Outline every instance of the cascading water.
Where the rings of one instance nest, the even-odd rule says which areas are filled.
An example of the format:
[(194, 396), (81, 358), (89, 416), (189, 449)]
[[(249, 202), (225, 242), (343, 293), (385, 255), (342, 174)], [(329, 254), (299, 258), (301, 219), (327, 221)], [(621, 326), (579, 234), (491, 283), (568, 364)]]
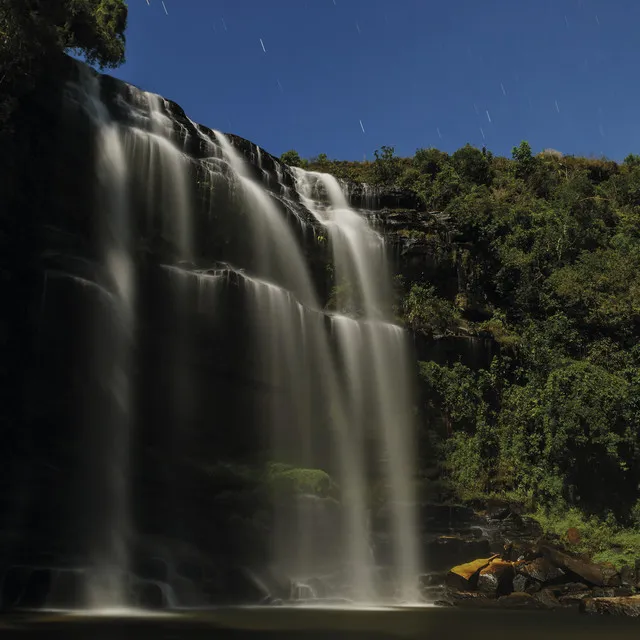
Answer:
[[(103, 276), (94, 283), (108, 294), (96, 321), (93, 358), (100, 408), (88, 408), (85, 429), (89, 445), (85, 474), (90, 563), (99, 579), (90, 582), (89, 603), (100, 608), (135, 604), (137, 546), (134, 554), (132, 502), (140, 499), (140, 459), (156, 484), (136, 503), (135, 516), (152, 534), (207, 545), (207, 534), (199, 537), (197, 517), (182, 504), (198, 492), (180, 476), (199, 464), (216, 462), (217, 450), (198, 446), (208, 440), (201, 432), (229, 429), (221, 415), (240, 415), (255, 426), (269, 451), (266, 476), (273, 488), (272, 566), (296, 581), (295, 594), (335, 596), (359, 603), (415, 601), (420, 562), (415, 523), (411, 448), (413, 399), (409, 356), (404, 332), (392, 322), (390, 277), (383, 240), (364, 217), (351, 208), (339, 183), (332, 176), (295, 170), (293, 175), (264, 151), (251, 147), (242, 154), (234, 139), (191, 123), (175, 104), (128, 86), (112, 105), (103, 101), (99, 76), (83, 70), (78, 100), (91, 119), (96, 135), (97, 204), (93, 204)], [(229, 399), (231, 411), (221, 411), (226, 400), (201, 373), (220, 355), (223, 374), (243, 360), (234, 371), (244, 387)], [(325, 310), (321, 288), (328, 256), (316, 238), (327, 228), (334, 260), (336, 313)], [(379, 565), (391, 568), (394, 591), (390, 591)], [(220, 403), (212, 408), (202, 400), (212, 393)], [(244, 432), (245, 424), (239, 420), (231, 428)], [(165, 452), (181, 461), (173, 468)], [(190, 603), (172, 595), (166, 602)], [(385, 520), (383, 535), (373, 529)]]
[(179, 128), (180, 134), (176, 133), (173, 122), (166, 114), (166, 103), (156, 94), (139, 92), (136, 96), (141, 107), (140, 112), (135, 114), (140, 126), (127, 128), (126, 152), (129, 159), (133, 179), (137, 185), (143, 185), (144, 207), (148, 213), (148, 225), (153, 226), (158, 219), (161, 225), (160, 232), (165, 239), (175, 243), (177, 247), (177, 260), (184, 261), (192, 260), (193, 254), (193, 206), (189, 181), (189, 172), (190, 160), (178, 147), (187, 140), (187, 133), (183, 128)]
[[(246, 286), (249, 308), (259, 325), (256, 329), (256, 347), (263, 358), (264, 374), (278, 390), (272, 400), (269, 413), (273, 452), (301, 466), (312, 466), (316, 460), (312, 450), (313, 433), (329, 424), (333, 428), (346, 517), (342, 534), (329, 542), (333, 555), (354, 568), (349, 592), (357, 601), (369, 601), (374, 598), (373, 578), (367, 531), (364, 473), (358, 443), (349, 432), (348, 400), (340, 388), (336, 363), (332, 355), (323, 314), (318, 312), (319, 305), (308, 269), (297, 241), (271, 196), (248, 177), (245, 162), (223, 134), (214, 133), (253, 213), (261, 272), (273, 273), (289, 286), (289, 291), (271, 284), (247, 280)], [(319, 567), (318, 552), (310, 542), (315, 538), (316, 516), (308, 503), (295, 505), (293, 520), (282, 512), (275, 514), (275, 563), (303, 577)], [(324, 397), (326, 406), (312, 412), (311, 403), (314, 396)], [(294, 546), (286, 530), (295, 527), (297, 534)], [(330, 417), (324, 414), (328, 407)]]
[[(100, 390), (88, 403), (99, 402), (85, 410), (88, 445), (86, 474), (90, 480), (85, 489), (90, 577), (85, 584), (85, 599), (90, 607), (103, 609), (131, 605), (128, 581), (132, 530), (131, 501), (131, 470), (132, 429), (134, 406), (133, 353), (136, 328), (136, 276), (133, 256), (136, 225), (133, 213), (142, 190), (144, 207), (148, 212), (146, 223), (150, 229), (160, 224), (160, 233), (176, 247), (174, 254), (178, 262), (192, 258), (192, 207), (188, 174), (189, 160), (178, 148), (172, 121), (163, 111), (164, 102), (157, 96), (132, 89), (133, 98), (142, 108), (129, 111), (136, 126), (123, 126), (113, 121), (102, 98), (99, 76), (84, 67), (79, 67), (78, 100), (95, 127), (97, 191), (96, 200), (98, 251), (104, 270), (104, 289), (111, 292), (111, 304), (106, 312), (95, 315), (92, 363), (95, 386)], [(189, 394), (187, 376), (176, 367), (172, 387), (182, 402)], [(170, 347), (177, 351), (184, 346), (185, 337), (179, 327)], [(182, 292), (177, 291), (176, 302), (180, 305)]]
[[(391, 289), (383, 239), (357, 214), (350, 208), (337, 180), (331, 175), (295, 169), (299, 193), (304, 204), (329, 231), (335, 256), (337, 286), (344, 289), (342, 305), (361, 314), (359, 322), (337, 315), (333, 321), (346, 364), (348, 382), (352, 390), (352, 402), (357, 403), (364, 393), (367, 404), (373, 408), (367, 422), (375, 425), (382, 450), (388, 484), (395, 561), (400, 597), (406, 601), (414, 601), (417, 596), (416, 567), (420, 566), (414, 506), (415, 498), (412, 486), (413, 471), (411, 441), (414, 431), (408, 351), (404, 334), (399, 326), (383, 321), (390, 317), (392, 305)], [(363, 413), (359, 411), (353, 415), (351, 427), (362, 432), (364, 428)]]
[(105, 273), (105, 288), (111, 292), (114, 304), (110, 306), (106, 328), (102, 317), (97, 319), (93, 344), (96, 382), (103, 387), (108, 396), (105, 402), (106, 413), (100, 414), (92, 406), (86, 409), (90, 448), (87, 454), (90, 479), (85, 507), (91, 515), (87, 530), (90, 537), (88, 543), (93, 575), (87, 584), (86, 598), (90, 606), (100, 608), (124, 606), (127, 601), (125, 574), (129, 566), (128, 541), (131, 530), (129, 491), (129, 460), (132, 412), (132, 394), (131, 363), (135, 322), (135, 282), (132, 256), (132, 235), (128, 188), (128, 165), (122, 133), (118, 125), (112, 121), (100, 95), (99, 77), (87, 69), (80, 67), (79, 100), (96, 127), (96, 152), (98, 233), (99, 253)]

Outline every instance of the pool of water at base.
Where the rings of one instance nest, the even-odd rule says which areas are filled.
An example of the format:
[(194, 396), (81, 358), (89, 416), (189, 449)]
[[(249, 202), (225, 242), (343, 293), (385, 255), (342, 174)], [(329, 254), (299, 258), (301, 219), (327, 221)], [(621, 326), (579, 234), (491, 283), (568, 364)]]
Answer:
[(512, 640), (542, 639), (547, 640), (604, 640), (640, 637), (640, 619), (586, 616), (574, 611), (495, 611), (460, 609), (430, 606), (412, 607), (366, 607), (362, 608), (307, 606), (283, 606), (279, 607), (233, 607), (161, 613), (122, 609), (118, 610), (71, 612), (55, 611), (25, 612), (0, 617), (0, 638), (36, 638), (55, 640), (210, 640), (423, 640), (498, 640), (505, 638)]

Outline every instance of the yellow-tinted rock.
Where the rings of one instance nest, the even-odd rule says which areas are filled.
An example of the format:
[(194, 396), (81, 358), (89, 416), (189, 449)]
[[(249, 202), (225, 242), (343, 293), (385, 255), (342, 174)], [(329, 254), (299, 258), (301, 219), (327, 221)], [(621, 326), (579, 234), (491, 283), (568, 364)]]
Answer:
[(451, 587), (465, 591), (475, 589), (477, 584), (480, 571), (489, 565), (498, 556), (494, 555), (493, 557), (478, 559), (452, 568), (447, 575), (446, 584)]

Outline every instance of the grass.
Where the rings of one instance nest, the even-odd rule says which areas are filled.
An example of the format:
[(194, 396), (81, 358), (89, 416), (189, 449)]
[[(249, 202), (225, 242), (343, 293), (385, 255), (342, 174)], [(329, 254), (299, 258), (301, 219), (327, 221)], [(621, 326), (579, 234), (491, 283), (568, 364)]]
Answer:
[[(619, 568), (625, 564), (633, 566), (636, 560), (640, 558), (640, 530), (621, 527), (611, 520), (599, 518), (595, 516), (587, 516), (576, 508), (570, 508), (565, 510), (549, 511), (538, 509), (535, 513), (531, 514), (534, 519), (538, 521), (545, 533), (558, 536), (571, 550), (589, 555), (594, 562), (610, 563)], [(580, 535), (580, 541), (574, 544), (569, 543), (567, 537), (567, 531), (572, 528), (577, 529)]]

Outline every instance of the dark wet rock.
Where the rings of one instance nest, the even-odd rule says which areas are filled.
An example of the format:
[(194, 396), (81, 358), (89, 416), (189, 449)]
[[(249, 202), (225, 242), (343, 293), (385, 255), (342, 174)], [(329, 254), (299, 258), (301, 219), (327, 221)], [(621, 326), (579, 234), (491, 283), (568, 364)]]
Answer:
[(588, 598), (592, 598), (592, 594), (590, 590), (585, 592), (579, 592), (563, 595), (557, 598), (559, 602), (563, 607), (574, 608), (578, 608), (583, 600)]
[(586, 584), (577, 582), (569, 582), (571, 583), (566, 583), (552, 586), (551, 588), (557, 597), (577, 593), (588, 592), (589, 588)]
[(532, 594), (537, 592), (541, 590), (542, 586), (540, 582), (536, 580), (525, 575), (520, 574), (516, 574), (513, 580), (513, 587), (514, 591), (528, 593)]
[(627, 597), (635, 595), (636, 591), (632, 587), (623, 586), (617, 587), (613, 589), (615, 597)]
[(175, 570), (178, 575), (182, 577), (187, 578), (195, 582), (202, 582), (204, 579), (204, 571), (202, 566), (193, 562), (183, 561), (177, 564)]
[(450, 607), (454, 606), (453, 602), (449, 600), (443, 599), (442, 600), (438, 600), (434, 602), (435, 607), (436, 606), (445, 607)]
[(169, 576), (169, 568), (167, 562), (163, 559), (159, 557), (152, 557), (148, 558), (139, 558), (134, 567), (134, 573), (141, 578), (149, 580), (167, 581)]
[(495, 596), (491, 596), (485, 593), (474, 591), (448, 591), (446, 601), (455, 606), (460, 607), (481, 607), (485, 608), (490, 607), (495, 607), (497, 601)]
[(628, 565), (625, 565), (621, 567), (620, 571), (621, 585), (625, 587), (629, 587), (634, 586), (636, 578), (635, 569)]
[(31, 571), (30, 567), (22, 566), (13, 566), (8, 568), (3, 577), (2, 582), (2, 588), (0, 592), (0, 610), (8, 610), (13, 608), (18, 605), (26, 587)]
[(489, 367), (493, 358), (499, 351), (499, 346), (495, 340), (486, 337), (459, 334), (436, 336), (431, 338), (417, 334), (414, 337), (414, 344), (419, 358), (431, 360), (441, 365), (452, 365), (458, 361), (468, 367), (475, 369)]
[(440, 572), (431, 573), (423, 574), (419, 577), (419, 584), (421, 588), (425, 588), (443, 585), (445, 582), (446, 577), (446, 573)]
[(188, 578), (180, 576), (175, 576), (169, 585), (175, 595), (176, 605), (190, 607), (202, 607), (209, 603), (206, 595), (197, 583)]
[(381, 216), (392, 225), (394, 221), (394, 214), (401, 214), (408, 215), (423, 207), (416, 193), (410, 190), (391, 187), (376, 187), (368, 185), (354, 183), (349, 185), (348, 198), (351, 205), (355, 207), (381, 211)]
[(640, 617), (640, 595), (636, 596), (626, 597), (587, 598), (580, 603), (580, 611), (584, 613), (589, 614), (635, 617)]
[(52, 569), (43, 568), (41, 569), (34, 569), (29, 576), (24, 592), (19, 602), (19, 606), (26, 608), (43, 608), (47, 603), (47, 599), (51, 587), (52, 579)]
[[(453, 505), (425, 503), (419, 506), (419, 517), (421, 526), (426, 531), (438, 535), (462, 535), (469, 533), (472, 527), (487, 527), (487, 519), (470, 507), (462, 505)], [(381, 508), (377, 514), (377, 518), (384, 523), (388, 517), (388, 508)]]
[(570, 555), (547, 545), (543, 545), (540, 550), (543, 554), (553, 565), (578, 576), (586, 582), (595, 586), (619, 586), (621, 582), (620, 575), (612, 565), (590, 563)]
[(164, 589), (160, 583), (149, 581), (141, 581), (137, 588), (139, 605), (144, 609), (159, 610), (167, 608), (169, 603), (166, 600)]
[(86, 583), (86, 574), (83, 570), (61, 569), (54, 572), (51, 586), (47, 601), (47, 606), (52, 608), (69, 609), (78, 608), (84, 605), (83, 599), (84, 593), (84, 587)]
[(616, 595), (614, 587), (596, 587), (591, 592), (593, 597), (596, 598), (609, 597), (613, 597)]
[(323, 579), (318, 577), (312, 577), (307, 580), (307, 585), (311, 588), (317, 598), (325, 598), (329, 596), (331, 589)]
[(490, 519), (501, 520), (505, 519), (513, 512), (511, 504), (505, 501), (499, 500), (489, 500), (486, 505), (486, 511), (487, 515)]
[(497, 558), (484, 568), (480, 570), (477, 587), (479, 591), (495, 595), (506, 595), (510, 593), (514, 590), (513, 582), (514, 572), (513, 563)]
[(470, 537), (454, 536), (439, 536), (433, 540), (427, 543), (425, 553), (429, 569), (433, 571), (441, 571), (449, 567), (469, 562), (479, 557), (486, 557), (490, 555), (489, 541), (486, 539), (477, 539), (473, 533)]
[(535, 549), (531, 541), (525, 541), (516, 540), (514, 541), (510, 541), (503, 545), (503, 548), (501, 554), (502, 558), (514, 562), (520, 562), (524, 560), (531, 561), (541, 556)]
[(516, 574), (538, 581), (540, 583), (548, 584), (563, 579), (566, 574), (564, 570), (551, 563), (548, 559), (542, 557), (534, 560), (517, 562), (514, 566)]
[(504, 539), (520, 545), (523, 547), (531, 545), (531, 547), (539, 540), (542, 535), (542, 529), (538, 522), (527, 516), (522, 516), (512, 511), (505, 518), (500, 521), (497, 530)]
[(510, 594), (503, 596), (498, 599), (498, 604), (500, 608), (509, 609), (542, 609), (547, 608), (545, 605), (533, 596), (529, 594), (520, 592), (514, 592)]
[(552, 589), (546, 588), (534, 594), (532, 594), (536, 601), (548, 609), (555, 609), (561, 607), (561, 605), (558, 600)]

